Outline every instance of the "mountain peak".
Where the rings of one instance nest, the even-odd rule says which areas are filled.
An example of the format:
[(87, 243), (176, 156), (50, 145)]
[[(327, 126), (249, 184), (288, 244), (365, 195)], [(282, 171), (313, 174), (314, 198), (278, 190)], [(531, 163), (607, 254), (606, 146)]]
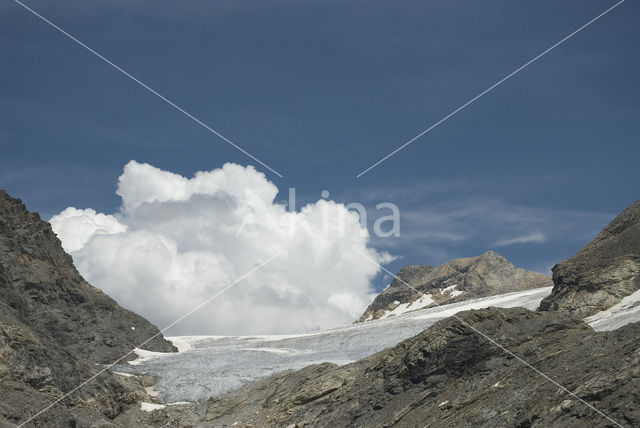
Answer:
[[(59, 240), (48, 223), (42, 220), (38, 214), (29, 212), (21, 200), (13, 198), (4, 191), (0, 191), (0, 269), (7, 280), (0, 284), (1, 292), (20, 301), (10, 314), (27, 325), (37, 326), (39, 331), (49, 332), (52, 336), (63, 339), (68, 350), (78, 348), (84, 355), (91, 353), (102, 362), (121, 355), (159, 332), (157, 328), (141, 317), (124, 309), (101, 291), (87, 283), (77, 271), (70, 256), (63, 250)], [(173, 347), (160, 336), (148, 343), (148, 350), (172, 352)], [(83, 336), (84, 324), (91, 324), (92, 341)], [(110, 352), (104, 352), (103, 346), (109, 348)]]
[(507, 262), (507, 260), (502, 256), (496, 252), (492, 250), (489, 250), (477, 257), (479, 259), (498, 259)]
[(475, 298), (539, 287), (552, 286), (551, 278), (543, 274), (517, 269), (503, 257), (494, 251), (490, 250), (478, 256), (454, 259), (437, 267), (429, 265), (413, 265), (402, 267), (397, 276), (385, 290), (377, 296), (358, 321), (362, 322), (396, 315), (408, 311)]
[(581, 317), (589, 316), (609, 308), (620, 302), (625, 297), (640, 289), (640, 199), (627, 208), (605, 227), (597, 236), (570, 259), (560, 262), (552, 269), (554, 286), (552, 294), (541, 302), (540, 310), (562, 310)]
[[(177, 350), (162, 337), (159, 330), (145, 319), (121, 307), (104, 293), (87, 283), (78, 272), (48, 223), (41, 220), (38, 214), (29, 212), (22, 202), (0, 190), (0, 348), (3, 368), (0, 372), (0, 396), (15, 404), (9, 407), (0, 406), (0, 426), (3, 420), (25, 420), (37, 407), (44, 408), (55, 398), (76, 387), (95, 373), (97, 365), (112, 363), (122, 357), (134, 358), (133, 349), (153, 337), (144, 347), (149, 350), (171, 352)], [(82, 392), (103, 397), (105, 408), (98, 411), (111, 416), (122, 403), (117, 402), (124, 388), (105, 372)], [(73, 418), (67, 409), (56, 406), (39, 421), (44, 426), (58, 426), (61, 418)]]

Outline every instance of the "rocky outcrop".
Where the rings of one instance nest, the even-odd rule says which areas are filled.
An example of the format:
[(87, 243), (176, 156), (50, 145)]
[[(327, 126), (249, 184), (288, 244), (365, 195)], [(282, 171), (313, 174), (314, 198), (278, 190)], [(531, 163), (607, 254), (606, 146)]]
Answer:
[(552, 294), (541, 302), (540, 310), (561, 310), (583, 318), (604, 310), (618, 303), (625, 297), (640, 289), (640, 201), (637, 201), (618, 216), (592, 241), (570, 259), (559, 263), (552, 269), (554, 286)]
[[(21, 202), (0, 190), (0, 397), (0, 422), (15, 424), (26, 419), (97, 373), (105, 364), (113, 362), (155, 335), (156, 337), (142, 347), (149, 350), (170, 352), (177, 350), (164, 339), (157, 328), (143, 318), (121, 307), (114, 301), (82, 278), (73, 265), (71, 257), (65, 253), (48, 223), (41, 220), (37, 214), (29, 213)], [(116, 417), (129, 405), (135, 403), (146, 396), (143, 389), (133, 381), (105, 372), (89, 384), (33, 421), (36, 426), (71, 426), (97, 420)], [(130, 354), (127, 359), (135, 358), (135, 354)]]
[(468, 299), (483, 297), (534, 288), (552, 286), (551, 278), (545, 275), (515, 267), (501, 256), (493, 251), (489, 251), (477, 257), (455, 259), (437, 267), (426, 265), (407, 266), (401, 269), (397, 276), (386, 289), (377, 296), (358, 321), (361, 322), (393, 315), (398, 312), (451, 303)]
[[(640, 356), (637, 351), (640, 344), (639, 324), (630, 325), (606, 334), (596, 333), (583, 322), (560, 312), (533, 312), (520, 308), (504, 309), (490, 308), (459, 313), (457, 317), (440, 321), (424, 332), (393, 347), (358, 362), (343, 366), (321, 364), (263, 379), (228, 394), (209, 400), (203, 426), (320, 427), (364, 426), (433, 427), (490, 427), (499, 426), (522, 427), (613, 427), (614, 421), (622, 426), (638, 426), (640, 422)], [(576, 395), (571, 395), (513, 356), (519, 357)], [(498, 341), (508, 352), (483, 337), (477, 331)], [(598, 409), (599, 413), (579, 399)]]

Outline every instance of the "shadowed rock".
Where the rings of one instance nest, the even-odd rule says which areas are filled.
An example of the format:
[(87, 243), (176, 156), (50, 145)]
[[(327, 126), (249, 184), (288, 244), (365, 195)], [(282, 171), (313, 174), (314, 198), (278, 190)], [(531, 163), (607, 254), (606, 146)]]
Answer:
[(562, 261), (553, 268), (553, 277), (554, 287), (551, 295), (541, 301), (540, 310), (561, 310), (583, 318), (604, 310), (620, 302), (622, 298), (640, 289), (640, 201), (637, 201), (618, 216), (603, 229), (601, 233), (569, 260)]
[[(155, 351), (174, 352), (175, 348), (163, 338), (158, 329), (143, 318), (123, 308), (98, 289), (87, 283), (79, 274), (47, 222), (42, 221), (38, 215), (27, 211), (21, 201), (0, 190), (0, 397), (0, 421), (15, 423), (26, 419), (89, 378), (106, 364), (113, 362), (155, 335), (143, 348)], [(54, 407), (33, 422), (38, 426), (71, 426), (87, 420), (99, 420), (102, 416), (115, 417), (129, 404), (135, 403), (146, 395), (131, 380), (119, 379), (106, 371), (69, 399)], [(124, 359), (135, 359), (134, 353)]]

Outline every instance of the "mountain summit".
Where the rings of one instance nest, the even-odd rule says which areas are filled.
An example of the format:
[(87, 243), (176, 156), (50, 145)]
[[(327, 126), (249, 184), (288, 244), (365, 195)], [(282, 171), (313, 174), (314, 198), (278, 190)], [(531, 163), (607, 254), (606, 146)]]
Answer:
[(411, 265), (403, 267), (388, 287), (377, 296), (357, 322), (361, 322), (393, 316), (408, 311), (466, 300), (534, 288), (551, 286), (552, 282), (549, 276), (515, 267), (500, 255), (492, 251), (488, 251), (478, 257), (454, 259), (437, 267), (426, 265)]
[(562, 310), (583, 318), (607, 309), (617, 304), (625, 297), (640, 289), (640, 200), (638, 200), (619, 215), (610, 223), (588, 244), (570, 259), (560, 262), (552, 269), (554, 286), (552, 294), (541, 302), (540, 310)]

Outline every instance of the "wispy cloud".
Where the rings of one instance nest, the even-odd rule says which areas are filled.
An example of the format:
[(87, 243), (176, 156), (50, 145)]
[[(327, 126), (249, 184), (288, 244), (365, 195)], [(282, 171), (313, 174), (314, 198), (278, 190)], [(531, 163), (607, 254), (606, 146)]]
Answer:
[(371, 200), (378, 202), (391, 199), (400, 209), (401, 235), (397, 237), (381, 238), (373, 237), (373, 244), (378, 248), (384, 248), (412, 262), (435, 264), (447, 261), (452, 258), (476, 255), (491, 248), (501, 248), (507, 258), (513, 252), (521, 259), (526, 258), (530, 267), (547, 266), (550, 259), (571, 257), (572, 253), (593, 238), (616, 214), (609, 213), (564, 209), (551, 206), (529, 205), (494, 196), (490, 190), (477, 183), (466, 183), (459, 181), (448, 183), (444, 182), (424, 183), (395, 190), (391, 188), (376, 188), (373, 195), (350, 195), (354, 199), (366, 201)]
[(506, 239), (500, 240), (493, 244), (493, 247), (502, 247), (516, 244), (539, 243), (543, 243), (547, 241), (547, 237), (543, 233), (539, 232), (536, 232), (529, 234)]

